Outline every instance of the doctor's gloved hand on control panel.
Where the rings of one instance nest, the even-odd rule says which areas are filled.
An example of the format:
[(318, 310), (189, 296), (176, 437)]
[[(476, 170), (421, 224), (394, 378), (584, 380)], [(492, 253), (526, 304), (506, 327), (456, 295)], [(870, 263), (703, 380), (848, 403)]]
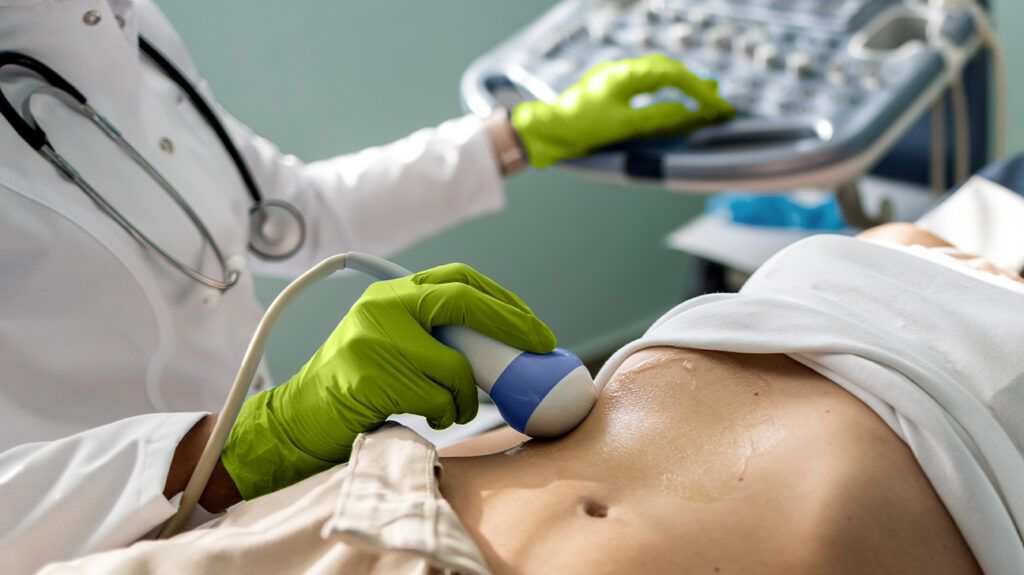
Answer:
[[(716, 80), (700, 78), (679, 61), (660, 54), (652, 54), (639, 58), (606, 62), (593, 67), (575, 84), (567, 89), (553, 102), (534, 101), (521, 103), (513, 110), (511, 120), (524, 145), (530, 163), (537, 168), (543, 168), (563, 160), (583, 156), (599, 148), (627, 139), (666, 137), (687, 134), (709, 125), (726, 122), (735, 116), (735, 110), (719, 94)], [(641, 108), (633, 108), (630, 101), (637, 95), (656, 92), (665, 88), (675, 88), (694, 99), (700, 107), (694, 112), (679, 102), (662, 102)]]
[(426, 417), (431, 426), (438, 429), (472, 420), (478, 411), (477, 389), (470, 364), (462, 355), (432, 338), (431, 328), (447, 325), (463, 325), (514, 347), (536, 353), (549, 353), (557, 346), (554, 334), (518, 297), (468, 266), (453, 263), (404, 277), (371, 285), (301, 371), (284, 384), (249, 398), (241, 410), (220, 459), (244, 498), (249, 499), (282, 488), (346, 460), (357, 435), (377, 427), (393, 414), (412, 413)]

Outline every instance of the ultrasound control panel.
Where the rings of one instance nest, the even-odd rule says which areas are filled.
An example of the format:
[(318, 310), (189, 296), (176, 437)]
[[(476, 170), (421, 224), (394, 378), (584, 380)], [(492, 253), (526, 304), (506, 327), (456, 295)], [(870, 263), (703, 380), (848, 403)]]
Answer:
[[(564, 0), (528, 27), (476, 60), (464, 75), (461, 88), (464, 107), (480, 115), (530, 99), (552, 100), (597, 63), (658, 52), (679, 59), (697, 74), (718, 79), (722, 96), (737, 108), (737, 118), (728, 124), (707, 128), (688, 137), (664, 141), (633, 141), (568, 163), (568, 167), (611, 180), (655, 180), (672, 189), (706, 192), (728, 189), (771, 190), (813, 185), (836, 185), (852, 181), (871, 167), (942, 93), (948, 79), (950, 61), (937, 46), (941, 44), (970, 56), (979, 45), (969, 12), (947, 12), (939, 20), (918, 0), (662, 0), (658, 1)], [(633, 100), (634, 107), (665, 99), (692, 103), (681, 93), (666, 90)]]

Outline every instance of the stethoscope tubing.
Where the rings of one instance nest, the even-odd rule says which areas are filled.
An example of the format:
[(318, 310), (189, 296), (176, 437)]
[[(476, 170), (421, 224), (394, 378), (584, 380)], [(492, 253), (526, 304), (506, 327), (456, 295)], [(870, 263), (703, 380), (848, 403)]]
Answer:
[[(29, 70), (43, 77), (49, 84), (31, 93), (26, 100), (23, 114), (18, 115), (0, 87), (0, 111), (17, 132), (64, 176), (78, 187), (109, 217), (146, 249), (173, 267), (199, 283), (223, 292), (238, 282), (238, 271), (230, 270), (222, 251), (209, 230), (188, 203), (163, 176), (123, 135), (112, 123), (93, 108), (81, 93), (52, 69), (35, 59), (19, 53), (3, 52), (0, 56), (0, 66), (15, 65)], [(131, 222), (96, 189), (90, 184), (70, 162), (57, 152), (31, 113), (29, 99), (40, 91), (50, 91), (70, 108), (87, 118), (127, 154), (165, 191), (191, 222), (205, 242), (209, 244), (221, 270), (223, 279), (212, 278), (185, 264), (162, 248)]]
[(301, 212), (287, 202), (280, 200), (265, 200), (250, 170), (217, 114), (183, 73), (145, 37), (141, 35), (138, 38), (140, 50), (170, 78), (185, 94), (196, 109), (219, 139), (235, 165), (253, 201), (253, 206), (250, 211), (251, 218), (259, 219), (260, 213), (272, 207), (280, 208), (277, 213), (288, 213), (294, 224), (298, 236), (290, 248), (273, 252), (259, 247), (268, 239), (262, 235), (258, 227), (250, 227), (253, 237), (260, 237), (259, 241), (250, 241), (249, 248), (260, 257), (269, 261), (277, 261), (289, 258), (301, 248), (305, 241), (306, 227)]
[[(45, 79), (48, 83), (58, 89), (81, 105), (88, 105), (87, 101), (84, 95), (53, 69), (32, 57), (14, 51), (0, 51), (0, 68), (13, 65), (29, 70)], [(0, 87), (0, 113), (29, 146), (38, 152), (49, 142), (45, 133), (39, 125), (32, 126), (17, 112)]]
[[(229, 269), (221, 251), (206, 227), (186, 203), (179, 201), (180, 196), (174, 191), (168, 191), (174, 200), (186, 213), (201, 235), (209, 244), (225, 277), (224, 281), (214, 279), (186, 265), (163, 249), (135, 226), (101, 194), (84, 179), (74, 167), (48, 145), (44, 145), (40, 152), (63, 174), (76, 185), (106, 214), (138, 242), (167, 263), (201, 284), (220, 291), (225, 291), (237, 283), (239, 276), (237, 271)], [(163, 178), (157, 178), (158, 182)]]
[(223, 125), (217, 116), (188, 79), (158, 50), (144, 37), (139, 35), (139, 49), (164, 72), (186, 95), (195, 108), (214, 131), (234, 163), (256, 207), (264, 201), (262, 195), (250, 171)]
[[(0, 88), (0, 113), (27, 144), (38, 152), (69, 180), (77, 186), (106, 214), (146, 249), (198, 283), (223, 292), (237, 283), (240, 273), (229, 268), (222, 250), (200, 217), (167, 179), (137, 150), (110, 121), (91, 106), (84, 95), (56, 71), (34, 58), (17, 52), (1, 51), (0, 68), (10, 65), (24, 68), (42, 77), (50, 85), (41, 89), (50, 89), (63, 102), (87, 118), (114, 142), (154, 180), (185, 214), (211, 249), (219, 265), (223, 279), (215, 279), (185, 264), (162, 248), (134, 225), (79, 173), (75, 167), (57, 152), (45, 132), (32, 116), (28, 101), (36, 91), (26, 98), (23, 115), (18, 113)], [(139, 36), (140, 50), (183, 90), (199, 113), (214, 131), (234, 163), (253, 202), (250, 212), (250, 222), (263, 218), (270, 207), (278, 208), (277, 214), (286, 214), (294, 228), (292, 245), (279, 250), (262, 248), (274, 242), (260, 235), (259, 241), (250, 238), (249, 248), (263, 259), (278, 260), (288, 258), (300, 249), (304, 242), (306, 230), (302, 214), (288, 203), (278, 200), (265, 202), (248, 167), (224, 127), (210, 107), (184, 75), (146, 39)], [(250, 224), (250, 234), (260, 234), (259, 228)]]

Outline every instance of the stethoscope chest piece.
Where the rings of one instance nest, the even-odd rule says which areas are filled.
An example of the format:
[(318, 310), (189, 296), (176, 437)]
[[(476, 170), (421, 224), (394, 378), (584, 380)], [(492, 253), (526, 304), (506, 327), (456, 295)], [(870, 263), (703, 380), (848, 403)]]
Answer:
[(263, 200), (250, 209), (250, 249), (258, 256), (267, 260), (279, 260), (288, 258), (296, 253), (305, 243), (306, 229), (304, 219), (299, 211), (289, 203), (276, 200)]

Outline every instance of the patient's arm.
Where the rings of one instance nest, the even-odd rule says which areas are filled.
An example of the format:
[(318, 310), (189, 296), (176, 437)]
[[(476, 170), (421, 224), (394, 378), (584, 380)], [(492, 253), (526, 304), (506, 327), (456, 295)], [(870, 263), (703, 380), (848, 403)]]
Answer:
[(879, 240), (904, 245), (920, 245), (926, 247), (953, 247), (953, 245), (940, 237), (913, 224), (900, 222), (885, 224), (867, 229), (857, 235), (858, 239)]
[(891, 223), (868, 229), (860, 233), (857, 237), (862, 239), (887, 242), (906, 246), (919, 245), (928, 248), (951, 248), (945, 254), (959, 260), (972, 268), (1016, 281), (1024, 283), (1024, 278), (1016, 271), (1002, 267), (983, 257), (957, 249), (955, 245), (928, 231), (909, 223)]

